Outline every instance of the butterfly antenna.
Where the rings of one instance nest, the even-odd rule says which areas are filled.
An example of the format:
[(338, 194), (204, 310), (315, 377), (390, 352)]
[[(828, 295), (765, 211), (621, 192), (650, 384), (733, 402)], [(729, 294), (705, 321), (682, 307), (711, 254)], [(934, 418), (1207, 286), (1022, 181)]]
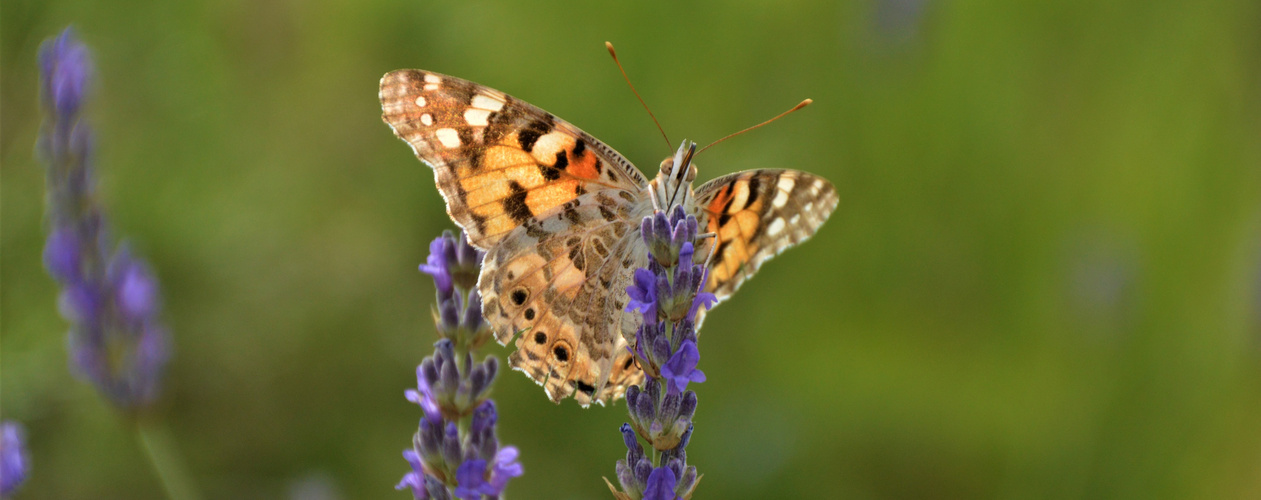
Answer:
[(606, 41), (606, 47), (608, 51), (617, 65), (628, 85), (637, 98), (641, 103), (652, 119), (666, 141), (670, 149), (673, 149), (671, 142), (657, 119), (635, 88), (631, 82), (626, 72), (618, 59), (613, 46), (610, 42)]
[(791, 109), (784, 112), (770, 119), (758, 124), (728, 135), (722, 138), (717, 140), (701, 149), (696, 155), (698, 155), (713, 146), (726, 140), (761, 127), (777, 120), (793, 112), (800, 110), (813, 102), (812, 99), (805, 99)]

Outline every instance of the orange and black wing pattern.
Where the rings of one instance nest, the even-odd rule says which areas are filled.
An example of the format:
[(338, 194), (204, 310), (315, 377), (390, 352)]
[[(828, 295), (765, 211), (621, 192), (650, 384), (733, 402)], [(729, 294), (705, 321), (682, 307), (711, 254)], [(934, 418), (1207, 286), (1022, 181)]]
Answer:
[(458, 78), (421, 70), (396, 70), (383, 76), (379, 92), (384, 120), (399, 137), (411, 145), (417, 157), (434, 168), (436, 182), (445, 199), (450, 217), (465, 229), (472, 244), (486, 250), (526, 220), (552, 215), (563, 205), (587, 193), (611, 188), (637, 190), (647, 184), (641, 173), (617, 152), (574, 126), (534, 106), (496, 90)]
[(758, 169), (730, 174), (706, 183), (697, 190), (698, 218), (702, 232), (714, 233), (715, 255), (711, 263), (707, 288), (721, 301), (733, 294), (764, 262), (782, 251), (807, 239), (824, 223), (837, 206), (838, 196), (831, 183), (819, 176), (795, 170)]

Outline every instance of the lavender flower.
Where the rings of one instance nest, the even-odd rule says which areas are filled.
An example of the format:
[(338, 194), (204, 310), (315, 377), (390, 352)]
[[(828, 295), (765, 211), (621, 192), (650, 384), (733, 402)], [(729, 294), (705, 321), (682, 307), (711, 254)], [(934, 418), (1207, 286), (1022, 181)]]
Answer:
[(662, 378), (668, 382), (668, 393), (672, 395), (682, 393), (689, 382), (703, 382), (707, 379), (702, 371), (696, 369), (699, 359), (699, 353), (695, 342), (691, 340), (685, 340), (680, 348), (666, 363), (661, 369)]
[(481, 263), (484, 253), (471, 246), (462, 232), (458, 240), (448, 231), (444, 231), (443, 235), (432, 242), (426, 263), (420, 266), (421, 271), (433, 277), (437, 291), (437, 302), (433, 313), (440, 335), (455, 342), (457, 350), (466, 351), (479, 349), (491, 336), (491, 330), (483, 327), (482, 304), (480, 294), (475, 291)]
[(30, 467), (22, 427), (17, 423), (7, 421), (0, 425), (0, 496), (8, 497), (26, 480)]
[(644, 500), (675, 500), (679, 498), (675, 493), (677, 480), (672, 470), (668, 467), (660, 467), (652, 471), (648, 478), (644, 494)]
[(410, 489), (415, 499), (465, 499), (496, 498), (503, 493), (508, 481), (523, 474), (523, 467), (516, 461), (520, 452), (513, 446), (500, 446), (495, 433), (497, 409), (488, 395), (498, 367), (496, 358), (488, 357), (481, 363), (474, 363), (472, 351), (484, 344), (491, 334), (481, 315), (481, 298), (475, 287), (483, 253), (470, 246), (464, 234), (457, 239), (448, 231), (430, 244), (430, 254), (420, 270), (434, 277), (438, 302), (433, 312), (440, 339), (435, 344), (435, 352), (417, 367), (418, 389), (405, 391), (406, 399), (421, 406), (423, 414), (413, 440), (413, 449), (403, 453), (413, 470), (403, 477), (396, 489)]
[(134, 412), (148, 405), (157, 395), (160, 376), (170, 354), (167, 330), (156, 320), (159, 311), (157, 282), (147, 264), (133, 255), (124, 244), (111, 252), (108, 227), (102, 208), (97, 204), (92, 163), (93, 132), (80, 116), (92, 71), (88, 49), (67, 29), (59, 36), (44, 43), (40, 48), (41, 85), (47, 114), (38, 147), (47, 164), (49, 237), (43, 254), (49, 274), (61, 284), (60, 310), (71, 323), (68, 342), (72, 369), (92, 384), (116, 406)]
[[(626, 396), (631, 421), (620, 429), (628, 450), (626, 458), (617, 461), (615, 468), (621, 491), (605, 480), (615, 497), (621, 500), (690, 498), (699, 479), (695, 466), (686, 465), (686, 446), (691, 436), (697, 400), (695, 392), (686, 389), (689, 383), (706, 381), (704, 373), (696, 368), (700, 358), (697, 346), (696, 316), (701, 309), (711, 307), (717, 300), (713, 294), (704, 291), (708, 276), (704, 266), (694, 263), (699, 224), (678, 205), (669, 212), (657, 212), (643, 220), (641, 232), (650, 254), (648, 267), (636, 270), (633, 285), (626, 289), (630, 298), (626, 311), (639, 311), (643, 319), (633, 338), (634, 353), (647, 376), (641, 385), (628, 388)], [(653, 448), (651, 454), (645, 453), (640, 438)]]

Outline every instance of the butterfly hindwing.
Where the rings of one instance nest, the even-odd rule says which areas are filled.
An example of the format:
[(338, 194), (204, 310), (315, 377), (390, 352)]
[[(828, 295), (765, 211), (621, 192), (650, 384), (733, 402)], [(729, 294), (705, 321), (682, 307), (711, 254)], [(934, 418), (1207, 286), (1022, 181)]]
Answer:
[(625, 366), (615, 369), (615, 363), (625, 363), (626, 351), (621, 329), (635, 329), (637, 317), (625, 311), (631, 269), (645, 265), (646, 253), (631, 249), (634, 245), (642, 246), (638, 224), (632, 223), (652, 208), (625, 191), (586, 194), (563, 205), (554, 216), (529, 220), (506, 237), (487, 254), (479, 282), (484, 312), (500, 343), (508, 343), (517, 334), (516, 349), (509, 359), (510, 364), (542, 385), (553, 402), (572, 396), (583, 406), (620, 397), (627, 381), (642, 373), (627, 373)]
[(838, 197), (834, 187), (826, 179), (809, 173), (792, 170), (759, 169), (734, 173), (711, 180), (697, 190), (697, 214), (702, 232), (716, 233), (714, 242), (717, 246), (710, 270), (707, 288), (724, 301), (767, 260), (789, 247), (808, 239), (828, 218), (837, 205)]
[(436, 182), (446, 201), (449, 216), (467, 231), (471, 243), (486, 250), (527, 220), (536, 216), (543, 217), (582, 194), (607, 189), (640, 189), (647, 183), (642, 174), (620, 154), (576, 127), (536, 107), (491, 88), (454, 77), (420, 70), (399, 70), (384, 75), (379, 88), (384, 121), (391, 126), (396, 135), (411, 145), (417, 157), (434, 168)]

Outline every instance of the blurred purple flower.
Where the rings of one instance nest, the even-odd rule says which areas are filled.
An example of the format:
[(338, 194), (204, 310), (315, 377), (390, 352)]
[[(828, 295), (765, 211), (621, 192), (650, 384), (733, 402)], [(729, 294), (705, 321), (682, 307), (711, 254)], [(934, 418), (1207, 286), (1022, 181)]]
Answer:
[(9, 496), (24, 482), (29, 473), (30, 466), (23, 431), (20, 425), (14, 422), (7, 421), (0, 424), (0, 496)]
[(412, 466), (412, 471), (405, 474), (401, 480), (395, 487), (396, 490), (401, 490), (407, 488), (411, 489), (416, 500), (427, 500), (428, 496), (425, 490), (424, 482), (425, 474), (423, 468), (423, 463), (418, 453), (412, 450), (405, 450), (403, 453), (404, 458)]
[(454, 255), (449, 238), (439, 237), (432, 241), (430, 245), (430, 252), (425, 263), (419, 267), (420, 271), (432, 276), (439, 293), (448, 294), (453, 293), (453, 282), (449, 267), (450, 260), (447, 256), (449, 252)]
[(876, 0), (874, 22), (877, 32), (891, 42), (907, 42), (912, 40), (919, 34), (927, 6), (927, 0)]
[(422, 408), (426, 417), (433, 419), (439, 419), (441, 416), (437, 402), (425, 377), (423, 371), (423, 365), (418, 365), (417, 369), (418, 389), (409, 389), (405, 391), (405, 396), (407, 400), (417, 404)]
[(521, 476), (524, 472), (523, 466), (517, 461), (519, 454), (518, 448), (512, 446), (507, 446), (502, 448), (497, 452), (491, 465), (491, 469), (490, 473), (491, 477), (490, 481), (496, 492), (502, 492), (508, 481), (512, 478)]
[(157, 395), (160, 376), (170, 355), (167, 331), (158, 323), (158, 284), (147, 264), (132, 255), (125, 246), (111, 252), (104, 212), (98, 204), (91, 165), (92, 131), (79, 115), (92, 73), (89, 52), (70, 29), (41, 45), (39, 60), (46, 117), (38, 146), (47, 166), (49, 236), (44, 252), (44, 262), (51, 276), (61, 284), (60, 311), (71, 323), (68, 341), (72, 370), (90, 382), (115, 405), (130, 412), (148, 405)]
[(68, 116), (76, 114), (81, 106), (92, 71), (91, 59), (86, 47), (77, 40), (71, 28), (66, 28), (58, 37), (46, 41), (41, 47), (39, 58), (41, 71), (44, 76), (43, 85), (45, 99), (52, 109), (61, 116)]
[(480, 499), (482, 495), (497, 495), (498, 493), (486, 479), (486, 472), (487, 460), (473, 459), (462, 463), (456, 473), (458, 485), (454, 492), (456, 496), (467, 500)]

